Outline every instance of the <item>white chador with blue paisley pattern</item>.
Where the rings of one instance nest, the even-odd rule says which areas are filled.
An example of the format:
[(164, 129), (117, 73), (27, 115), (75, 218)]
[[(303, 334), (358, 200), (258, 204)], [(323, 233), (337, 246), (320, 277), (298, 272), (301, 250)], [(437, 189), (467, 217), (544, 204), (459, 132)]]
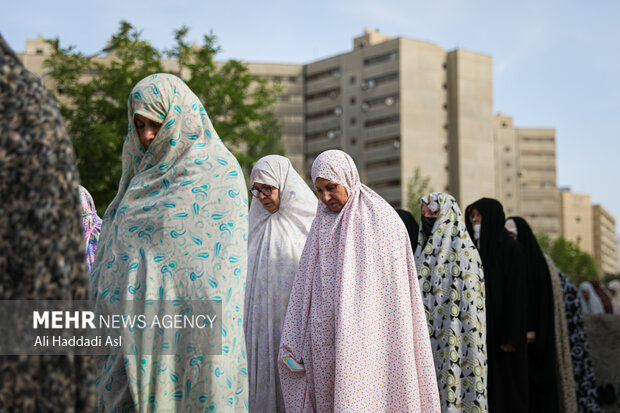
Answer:
[[(189, 347), (176, 348), (173, 355), (162, 355), (159, 346), (175, 347), (175, 342), (162, 343), (138, 340), (138, 345), (107, 356), (99, 367), (97, 383), (97, 404), (100, 411), (247, 411), (247, 376), (243, 327), (243, 294), (247, 265), (247, 191), (239, 164), (219, 138), (201, 102), (182, 80), (170, 74), (156, 74), (143, 79), (132, 91), (128, 101), (129, 130), (123, 146), (123, 170), (118, 194), (107, 209), (91, 278), (91, 295), (95, 298), (98, 311), (117, 314), (138, 314), (148, 299), (157, 304), (170, 299), (186, 304), (190, 300), (213, 300), (222, 304), (221, 326), (222, 348), (220, 356), (196, 356)], [(133, 123), (135, 113), (162, 124), (152, 144), (144, 151)], [(139, 333), (126, 331), (127, 336)]]

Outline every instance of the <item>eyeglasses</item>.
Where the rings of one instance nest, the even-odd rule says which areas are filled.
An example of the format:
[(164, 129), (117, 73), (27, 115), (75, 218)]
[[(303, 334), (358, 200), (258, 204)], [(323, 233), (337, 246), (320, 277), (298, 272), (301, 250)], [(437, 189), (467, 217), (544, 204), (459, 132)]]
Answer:
[(258, 198), (258, 194), (261, 193), (265, 196), (268, 197), (270, 196), (274, 187), (270, 186), (264, 186), (266, 187), (258, 188), (253, 188), (249, 190), (249, 191), (253, 197)]

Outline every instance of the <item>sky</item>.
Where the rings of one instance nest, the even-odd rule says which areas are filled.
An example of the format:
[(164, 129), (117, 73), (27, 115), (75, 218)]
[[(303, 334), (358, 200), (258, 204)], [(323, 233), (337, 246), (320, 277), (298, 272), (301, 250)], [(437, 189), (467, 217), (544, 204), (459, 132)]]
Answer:
[(191, 29), (188, 38), (200, 42), (203, 35), (213, 31), (223, 49), (218, 59), (234, 58), (244, 61), (302, 64), (352, 50), (352, 38), (361, 35), (365, 28), (378, 29), (387, 35), (406, 37), (433, 42), (450, 51), (457, 48), (492, 55), (494, 75), (494, 111), (513, 116), (516, 127), (549, 127), (556, 128), (558, 187), (570, 187), (573, 192), (590, 194), (594, 203), (600, 203), (615, 216), (620, 229), (620, 149), (620, 94), (620, 0), (593, 0), (588, 2), (571, 0), (506, 2), (469, 0), (409, 1), (384, 0), (242, 1), (181, 0), (140, 2), (133, 0), (33, 1), (5, 3), (0, 19), (0, 32), (16, 51), (23, 52), (26, 39), (42, 34), (46, 38), (59, 37), (62, 46), (73, 45), (86, 54), (97, 53), (125, 19), (142, 31), (144, 38), (159, 48), (170, 48), (173, 43), (173, 30), (185, 25)]

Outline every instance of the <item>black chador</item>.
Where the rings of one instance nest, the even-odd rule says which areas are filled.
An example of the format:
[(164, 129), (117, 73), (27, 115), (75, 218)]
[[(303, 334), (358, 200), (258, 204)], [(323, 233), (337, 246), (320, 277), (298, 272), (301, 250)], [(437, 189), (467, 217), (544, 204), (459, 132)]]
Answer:
[[(525, 261), (518, 243), (510, 237), (504, 227), (505, 219), (502, 205), (496, 199), (482, 198), (467, 208), (467, 226), (471, 236), (477, 241), (484, 269), (486, 296), (488, 370), (488, 383), (489, 411), (493, 413), (528, 412), (528, 387), (526, 329), (526, 284)], [(469, 218), (476, 209), (481, 217), (481, 227), (477, 238)]]
[(555, 413), (559, 411), (556, 372), (556, 356), (555, 343), (553, 294), (551, 280), (548, 266), (541, 249), (528, 223), (522, 217), (511, 217), (517, 227), (517, 239), (526, 258), (527, 272), (527, 331), (535, 334), (533, 341), (528, 343), (528, 364), (530, 412), (544, 412)]

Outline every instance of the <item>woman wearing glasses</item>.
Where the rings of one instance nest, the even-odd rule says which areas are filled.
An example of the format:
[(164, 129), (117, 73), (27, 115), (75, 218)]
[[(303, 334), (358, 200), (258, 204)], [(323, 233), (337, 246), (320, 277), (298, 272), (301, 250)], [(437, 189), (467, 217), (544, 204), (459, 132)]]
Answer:
[(251, 187), (250, 192), (253, 198), (250, 208), (248, 250), (249, 256), (246, 286), (244, 329), (245, 329), (250, 390), (249, 399), (250, 411), (263, 412), (285, 412), (280, 385), (277, 362), (281, 331), (293, 282), (306, 239), (317, 209), (317, 198), (285, 157), (277, 155), (270, 155), (260, 159), (252, 170), (250, 178)]

